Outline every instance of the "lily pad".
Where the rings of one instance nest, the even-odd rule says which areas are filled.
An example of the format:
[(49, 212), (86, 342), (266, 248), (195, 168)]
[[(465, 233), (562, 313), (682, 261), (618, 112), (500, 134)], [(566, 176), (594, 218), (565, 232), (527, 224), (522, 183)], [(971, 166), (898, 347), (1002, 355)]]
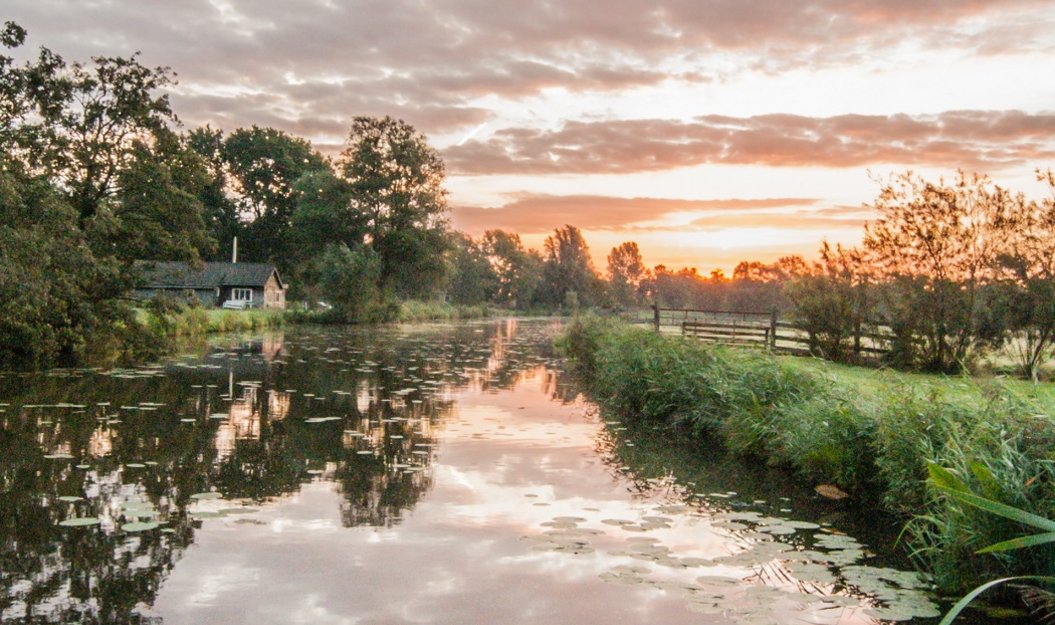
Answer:
[(197, 493), (190, 495), (190, 498), (198, 500), (218, 499), (222, 498), (222, 494), (214, 491), (207, 492)]
[(97, 525), (102, 521), (97, 517), (75, 517), (59, 522), (58, 525), (65, 527), (79, 527), (86, 526)]
[(141, 532), (155, 529), (159, 527), (161, 523), (155, 522), (133, 522), (129, 523), (126, 523), (121, 526), (121, 530), (128, 532)]
[(847, 498), (849, 495), (834, 485), (826, 484), (815, 486), (815, 492), (824, 497), (833, 500), (839, 500)]

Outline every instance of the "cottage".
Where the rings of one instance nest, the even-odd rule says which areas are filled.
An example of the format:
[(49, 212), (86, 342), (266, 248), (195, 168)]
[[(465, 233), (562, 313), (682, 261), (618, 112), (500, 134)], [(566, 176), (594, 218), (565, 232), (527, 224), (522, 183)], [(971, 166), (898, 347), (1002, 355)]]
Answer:
[(193, 266), (184, 262), (136, 261), (137, 283), (134, 296), (141, 299), (148, 299), (166, 292), (174, 296), (195, 296), (203, 306), (213, 307), (218, 306), (284, 309), (286, 288), (276, 268), (272, 264), (252, 263), (207, 262), (199, 266)]

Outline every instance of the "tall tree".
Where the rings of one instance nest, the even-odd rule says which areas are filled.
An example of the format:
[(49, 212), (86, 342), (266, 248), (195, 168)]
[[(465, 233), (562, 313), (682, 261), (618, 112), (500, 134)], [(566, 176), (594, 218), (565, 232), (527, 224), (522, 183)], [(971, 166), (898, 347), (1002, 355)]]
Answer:
[(470, 236), (456, 232), (452, 234), (453, 242), (450, 253), (450, 275), (447, 292), (451, 301), (458, 304), (477, 304), (494, 300), (498, 289), (498, 277), (491, 264), (482, 241), (475, 241)]
[(444, 253), (447, 246), (447, 192), (444, 187), (445, 171), (443, 162), (424, 136), (407, 123), (387, 116), (383, 118), (355, 117), (350, 131), (348, 143), (337, 164), (340, 173), (351, 186), (352, 206), (365, 216), (370, 243), (381, 259), (380, 286), (383, 291), (392, 290), (401, 295), (423, 295), (440, 280), (445, 270)]
[(588, 247), (579, 229), (571, 224), (555, 230), (544, 242), (544, 251), (543, 282), (541, 286), (543, 302), (552, 305), (563, 305), (569, 298), (569, 293), (574, 293), (574, 297), (577, 302), (589, 305), (597, 302), (602, 285), (591, 260)]
[(644, 290), (648, 287), (650, 277), (648, 269), (644, 265), (642, 257), (636, 242), (624, 242), (619, 246), (612, 249), (607, 258), (607, 270), (611, 297), (614, 303), (621, 306), (630, 306), (641, 303), (645, 294)]
[(200, 156), (186, 146), (179, 136), (169, 131), (161, 131), (152, 145), (137, 141), (131, 147), (128, 164), (118, 173), (117, 191), (113, 202), (106, 203), (98, 209), (90, 234), (94, 239), (102, 238), (103, 246), (116, 257), (127, 263), (138, 259), (196, 261), (211, 251), (212, 242), (206, 231), (200, 198), (211, 184), (211, 176)]
[(230, 182), (231, 177), (225, 158), (225, 141), (223, 131), (206, 126), (187, 131), (185, 140), (188, 147), (199, 155), (208, 173), (208, 181), (197, 195), (202, 207), (202, 217), (208, 236), (215, 245), (208, 257), (212, 259), (224, 259), (228, 257), (233, 238), (238, 236), (241, 226), (238, 206), (235, 201)]
[[(228, 183), (235, 200), (241, 223), (239, 239), (240, 256), (248, 260), (273, 262), (284, 271), (289, 269), (289, 251), (294, 244), (292, 240), (292, 222), (299, 196), (295, 183), (307, 173), (329, 170), (330, 164), (306, 140), (272, 128), (254, 127), (237, 129), (227, 136), (223, 144), (224, 162), (230, 177)], [(220, 240), (220, 250), (229, 250), (230, 241)]]
[(521, 308), (529, 306), (533, 300), (541, 278), (542, 258), (536, 251), (525, 249), (518, 234), (500, 230), (489, 230), (484, 233), (482, 245), (498, 281), (494, 300), (502, 304)]
[[(200, 182), (198, 162), (184, 151), (170, 128), (176, 121), (163, 90), (173, 82), (169, 69), (144, 67), (136, 58), (94, 58), (89, 64), (70, 63), (43, 47), (35, 59), (19, 65), (8, 55), (0, 55), (0, 170), (3, 192), (0, 214), (0, 260), (4, 297), (0, 335), (0, 358), (43, 364), (76, 361), (89, 340), (130, 334), (135, 325), (124, 297), (133, 284), (130, 261), (141, 252), (192, 258), (206, 245), (200, 223), (200, 206), (189, 190)], [(0, 42), (8, 49), (24, 44), (26, 31), (9, 22), (0, 33)]]
[(73, 63), (61, 81), (68, 86), (70, 95), (57, 120), (50, 166), (60, 177), (83, 221), (95, 216), (104, 202), (117, 191), (119, 176), (135, 157), (136, 142), (151, 142), (156, 134), (167, 129), (176, 119), (170, 107), (167, 95), (157, 93), (172, 84), (173, 78), (167, 67), (147, 68), (133, 58), (95, 57), (92, 66)]

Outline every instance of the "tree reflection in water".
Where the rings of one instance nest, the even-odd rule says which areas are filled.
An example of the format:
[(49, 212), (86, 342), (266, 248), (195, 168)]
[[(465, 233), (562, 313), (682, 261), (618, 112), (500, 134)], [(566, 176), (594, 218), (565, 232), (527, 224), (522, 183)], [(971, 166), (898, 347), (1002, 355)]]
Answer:
[[(328, 480), (342, 493), (341, 518), (345, 526), (391, 527), (432, 487), (431, 461), (437, 432), (451, 412), (454, 390), (467, 386), (496, 390), (510, 387), (524, 368), (553, 364), (548, 324), (536, 324), (527, 331), (509, 323), (356, 330), (298, 330), (251, 341), (235, 340), (200, 354), (176, 358), (162, 365), (123, 370), (82, 370), (0, 375), (0, 601), (0, 619), (5, 623), (114, 623), (155, 621), (149, 610), (160, 585), (203, 522), (252, 523), (250, 508), (297, 491), (305, 481)], [(159, 529), (131, 533), (121, 527), (145, 512), (163, 524)], [(203, 500), (191, 496), (210, 492), (222, 495), (222, 505), (209, 508), (224, 518), (202, 521)], [(58, 522), (75, 517), (99, 517), (99, 526), (61, 527)], [(546, 381), (557, 394), (556, 378)]]

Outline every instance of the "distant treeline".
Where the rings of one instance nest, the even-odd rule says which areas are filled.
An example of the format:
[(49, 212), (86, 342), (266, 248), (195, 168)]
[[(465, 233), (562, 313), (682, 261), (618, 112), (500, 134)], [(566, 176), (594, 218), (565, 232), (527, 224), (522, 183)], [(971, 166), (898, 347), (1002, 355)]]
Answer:
[(879, 195), (869, 206), (878, 217), (865, 226), (861, 246), (850, 249), (822, 244), (818, 259), (809, 263), (800, 257), (786, 257), (773, 264), (741, 263), (730, 280), (717, 271), (706, 278), (688, 269), (673, 274), (660, 268), (651, 276), (653, 295), (665, 306), (719, 308), (761, 311), (776, 309), (808, 331), (814, 352), (839, 361), (852, 358), (854, 339), (881, 329), (890, 339), (888, 363), (903, 368), (951, 372), (967, 370), (985, 351), (1005, 347), (1016, 357), (1022, 373), (1035, 379), (1055, 344), (1055, 172), (1037, 170), (1037, 178), (1048, 187), (1049, 196), (1037, 201), (996, 185), (987, 176), (960, 174), (953, 180), (928, 181), (909, 172), (882, 181)]

